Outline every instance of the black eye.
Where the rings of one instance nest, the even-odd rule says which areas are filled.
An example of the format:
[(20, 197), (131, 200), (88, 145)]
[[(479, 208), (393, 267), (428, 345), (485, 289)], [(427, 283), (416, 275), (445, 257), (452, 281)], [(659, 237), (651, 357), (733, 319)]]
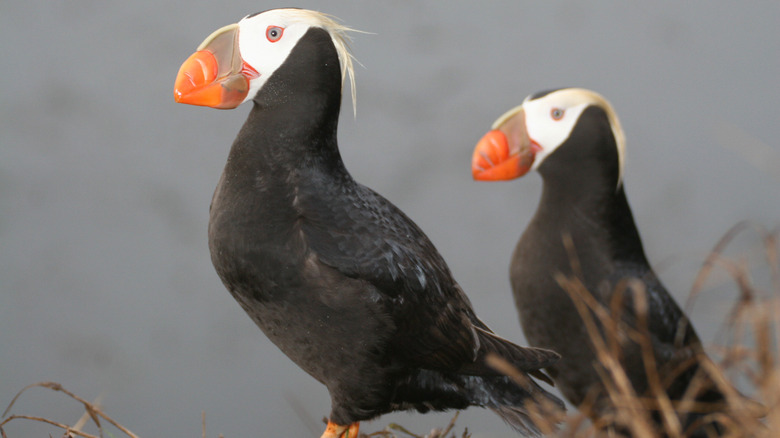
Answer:
[(268, 26), (266, 31), (266, 35), (267, 39), (271, 42), (276, 42), (280, 40), (283, 34), (284, 29), (282, 27), (274, 26)]
[(560, 120), (564, 117), (565, 110), (558, 108), (553, 108), (551, 111), (551, 116), (555, 121)]

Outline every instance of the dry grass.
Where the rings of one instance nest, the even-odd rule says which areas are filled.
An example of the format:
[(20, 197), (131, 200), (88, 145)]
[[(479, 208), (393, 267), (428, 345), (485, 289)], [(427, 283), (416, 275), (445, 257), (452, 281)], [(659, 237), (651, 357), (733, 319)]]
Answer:
[[(779, 229), (770, 231), (743, 223), (730, 230), (715, 247), (700, 269), (685, 307), (688, 311), (701, 294), (708, 279), (714, 271), (725, 271), (737, 286), (738, 294), (718, 337), (723, 340), (708, 350), (717, 360), (697, 356), (701, 368), (682, 401), (669, 400), (663, 389), (670, 376), (658, 374), (659, 367), (652, 353), (645, 317), (638, 317), (636, 327), (624, 326), (616, 312), (621, 306), (620, 302), (611, 303), (609, 308), (597, 303), (576, 277), (576, 260), (573, 260), (575, 277), (557, 279), (571, 295), (585, 323), (596, 349), (602, 370), (602, 376), (611, 404), (620, 408), (591, 422), (594, 410), (592, 403), (587, 402), (577, 411), (563, 412), (548, 404), (540, 406), (529, 402), (528, 409), (535, 423), (544, 435), (564, 438), (580, 438), (616, 436), (615, 428), (638, 438), (665, 436), (673, 438), (684, 438), (688, 436), (676, 412), (712, 413), (705, 418), (719, 422), (725, 429), (724, 436), (732, 438), (745, 437), (772, 438), (780, 428), (780, 361), (778, 357), (778, 342), (780, 338), (780, 247), (778, 243)], [(46, 423), (63, 432), (62, 438), (103, 438), (105, 422), (129, 438), (139, 438), (103, 412), (98, 405), (79, 397), (53, 382), (41, 382), (24, 387), (11, 401), (0, 422), (0, 437), (8, 438), (4, 429), (9, 422), (24, 420)], [(37, 416), (8, 414), (19, 397), (31, 387), (41, 387), (65, 394), (84, 406), (85, 414), (72, 425)], [(744, 260), (731, 260), (722, 254), (736, 235), (749, 229), (759, 232), (763, 244), (762, 251), (769, 273), (769, 285), (763, 288), (753, 284), (747, 264)], [(651, 396), (637, 396), (619, 362), (621, 344), (626, 341), (614, 333), (621, 333), (642, 348), (645, 367), (649, 380)], [(454, 430), (457, 413), (446, 427), (423, 434), (415, 434), (396, 424), (390, 424), (380, 431), (360, 435), (361, 438), (467, 438), (471, 436), (467, 429), (459, 436)], [(713, 407), (695, 401), (695, 395), (707, 381), (713, 382), (726, 397), (725, 405), (714, 411)], [(632, 279), (619, 286), (632, 296), (639, 316), (647, 306), (643, 283)], [(492, 365), (510, 376), (522, 379), (521, 375), (502, 359), (493, 357)], [(98, 429), (98, 436), (82, 432), (83, 427), (90, 419)], [(749, 398), (744, 397), (734, 389), (736, 380)], [(651, 420), (653, 411), (661, 418), (661, 426)], [(203, 415), (203, 438), (207, 437)]]
[[(40, 382), (26, 386), (15, 395), (2, 415), (3, 420), (0, 424), (0, 437), (9, 438), (3, 427), (12, 421), (27, 420), (46, 424), (63, 431), (62, 438), (103, 438), (106, 432), (111, 438), (116, 436), (104, 430), (103, 420), (116, 428), (128, 438), (140, 438), (106, 414), (99, 406), (97, 402), (90, 402), (63, 388), (60, 384), (53, 382)], [(63, 393), (84, 406), (85, 414), (72, 425), (52, 420), (44, 417), (25, 415), (8, 415), (19, 397), (29, 389), (36, 387), (40, 387)], [(366, 434), (361, 433), (358, 438), (470, 438), (471, 434), (465, 429), (460, 436), (453, 431), (459, 412), (456, 413), (445, 428), (435, 428), (425, 435), (421, 435), (411, 432), (402, 426), (394, 423), (389, 424), (383, 430)], [(98, 429), (98, 435), (86, 433), (82, 429), (90, 419)], [(206, 438), (206, 426), (205, 413), (202, 413), (202, 438)], [(219, 438), (224, 438), (220, 433)]]
[[(102, 411), (97, 403), (92, 403), (82, 398), (63, 388), (59, 383), (51, 382), (39, 382), (27, 386), (20, 390), (11, 401), (2, 416), (3, 420), (0, 424), (0, 437), (7, 438), (4, 428), (9, 422), (22, 419), (44, 423), (60, 429), (64, 431), (63, 438), (73, 438), (77, 436), (85, 438), (103, 438), (103, 431), (104, 429), (101, 418), (110, 424), (130, 438), (137, 438), (139, 437), (117, 422)], [(82, 404), (85, 410), (85, 414), (76, 422), (72, 425), (70, 425), (41, 417), (25, 415), (13, 415), (7, 416), (10, 411), (19, 397), (29, 389), (34, 387), (40, 387), (63, 393)], [(99, 429), (99, 436), (92, 435), (84, 432), (81, 430), (89, 418)]]
[[(671, 371), (670, 375), (661, 375), (653, 353), (645, 316), (647, 305), (644, 284), (637, 280), (629, 280), (618, 286), (631, 295), (638, 316), (635, 328), (624, 325), (620, 316), (621, 302), (612, 302), (608, 308), (597, 302), (578, 279), (576, 259), (572, 259), (574, 276), (570, 278), (561, 276), (557, 280), (569, 293), (582, 317), (597, 353), (602, 377), (611, 405), (618, 408), (596, 417), (593, 403), (586, 402), (578, 411), (534, 418), (541, 429), (551, 436), (584, 438), (616, 435), (615, 428), (635, 437), (688, 437), (697, 425), (715, 421), (725, 429), (720, 436), (710, 429), (710, 436), (775, 438), (780, 427), (780, 363), (777, 358), (780, 335), (780, 270), (778, 238), (780, 230), (771, 231), (746, 223), (740, 223), (727, 233), (708, 256), (698, 274), (685, 308), (689, 310), (702, 292), (708, 279), (716, 269), (725, 271), (734, 282), (739, 293), (721, 330), (722, 343), (709, 349), (714, 360), (700, 354)], [(769, 285), (764, 289), (752, 283), (750, 272), (745, 260), (732, 260), (722, 255), (735, 236), (750, 229), (761, 235), (763, 257), (769, 270)], [(640, 346), (649, 385), (649, 396), (640, 396), (635, 393), (620, 362), (621, 346), (627, 339)], [(664, 389), (674, 376), (691, 366), (695, 360), (700, 368), (681, 401), (668, 399)], [(725, 397), (725, 403), (715, 406), (695, 401), (696, 395), (710, 381)], [(705, 414), (700, 423), (684, 430), (677, 413), (692, 413)], [(740, 381), (748, 397), (744, 396), (735, 389), (734, 381)], [(660, 425), (652, 421), (653, 412), (662, 420)], [(590, 417), (598, 418), (593, 422), (589, 421)]]
[(360, 434), (359, 438), (446, 438), (470, 438), (471, 436), (467, 428), (463, 431), (462, 435), (457, 435), (453, 430), (459, 414), (457, 411), (446, 427), (433, 429), (429, 434), (424, 435), (420, 435), (410, 432), (403, 426), (393, 423), (386, 426), (383, 430), (367, 434)]

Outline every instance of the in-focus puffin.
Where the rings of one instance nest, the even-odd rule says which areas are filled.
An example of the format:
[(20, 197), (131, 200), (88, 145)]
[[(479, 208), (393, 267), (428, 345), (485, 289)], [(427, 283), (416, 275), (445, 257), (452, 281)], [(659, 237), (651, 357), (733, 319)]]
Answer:
[(524, 404), (543, 400), (561, 406), (561, 402), (530, 379), (522, 387), (487, 366), (484, 358), (491, 352), (503, 357), (520, 370), (544, 379), (539, 369), (553, 364), (559, 356), (549, 350), (519, 347), (498, 336), (476, 317), (469, 301), (430, 240), (403, 212), (378, 194), (354, 181), (342, 163), (337, 142), (337, 128), (344, 77), (353, 75), (352, 61), (345, 42), (347, 29), (322, 13), (298, 9), (277, 9), (255, 14), (215, 31), (182, 66), (176, 79), (174, 95), (176, 102), (227, 109), (251, 100), (253, 108), (233, 144), (211, 203), (208, 233), (212, 262), (227, 289), (264, 333), (295, 363), (327, 387), (333, 402), (325, 437), (357, 437), (359, 422), (395, 410), (415, 409), (422, 412), (476, 406), (492, 409), (518, 431), (535, 432)]
[[(577, 276), (600, 304), (610, 310), (619, 282), (629, 279), (640, 279), (646, 288), (648, 329), (661, 379), (670, 376), (674, 368), (689, 360), (689, 366), (678, 378), (668, 382), (666, 392), (671, 400), (680, 400), (699, 367), (696, 359), (704, 357), (703, 347), (690, 322), (661, 283), (648, 263), (622, 184), (625, 136), (613, 107), (599, 93), (579, 88), (566, 88), (533, 94), (495, 121), (491, 131), (478, 142), (472, 158), (472, 175), (477, 180), (508, 180), (520, 177), (530, 170), (537, 170), (543, 179), (543, 190), (536, 213), (517, 244), (511, 261), (510, 279), (524, 334), (533, 346), (552, 349), (560, 353), (563, 358), (548, 370), (563, 394), (574, 405), (581, 405), (588, 395), (597, 395), (597, 409), (609, 409), (609, 402), (602, 379), (593, 365), (597, 360), (588, 332), (568, 293), (560, 285), (555, 275)], [(629, 341), (622, 346), (622, 364), (637, 394), (647, 395), (648, 381), (639, 345)], [(622, 319), (635, 328), (637, 315), (631, 295), (626, 293), (622, 308)], [(716, 403), (723, 402), (723, 395), (711, 386), (696, 397), (698, 401)], [(699, 416), (689, 415), (683, 425), (689, 425)], [(565, 238), (570, 238), (574, 250), (567, 249)], [(580, 265), (573, 271), (573, 261)]]

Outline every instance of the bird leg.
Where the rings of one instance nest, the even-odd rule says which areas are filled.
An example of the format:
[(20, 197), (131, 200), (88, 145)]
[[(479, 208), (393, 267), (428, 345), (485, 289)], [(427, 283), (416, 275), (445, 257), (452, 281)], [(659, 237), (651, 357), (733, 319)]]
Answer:
[(321, 438), (357, 438), (359, 430), (359, 421), (348, 425), (339, 425), (329, 420), (326, 429)]

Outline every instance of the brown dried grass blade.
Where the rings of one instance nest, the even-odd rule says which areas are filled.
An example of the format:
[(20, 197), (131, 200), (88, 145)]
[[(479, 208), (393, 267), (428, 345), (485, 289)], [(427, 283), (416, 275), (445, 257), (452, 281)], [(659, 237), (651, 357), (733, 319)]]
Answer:
[[(82, 404), (89, 415), (95, 422), (98, 428), (102, 430), (102, 427), (98, 419), (100, 417), (107, 421), (130, 438), (139, 438), (133, 433), (106, 414), (96, 406), (86, 400), (63, 388), (61, 384), (54, 382), (39, 382), (28, 385), (18, 392), (9, 404), (3, 415), (5, 417), (22, 393), (33, 387), (40, 387), (63, 393)], [(5, 424), (11, 419), (18, 418), (36, 419), (40, 417), (20, 416), (16, 415), (11, 417), (0, 423), (0, 427)], [(73, 430), (71, 426), (64, 427), (70, 432), (74, 433), (84, 437), (83, 433)], [(55, 425), (60, 425), (60, 423), (44, 419), (44, 422)]]

